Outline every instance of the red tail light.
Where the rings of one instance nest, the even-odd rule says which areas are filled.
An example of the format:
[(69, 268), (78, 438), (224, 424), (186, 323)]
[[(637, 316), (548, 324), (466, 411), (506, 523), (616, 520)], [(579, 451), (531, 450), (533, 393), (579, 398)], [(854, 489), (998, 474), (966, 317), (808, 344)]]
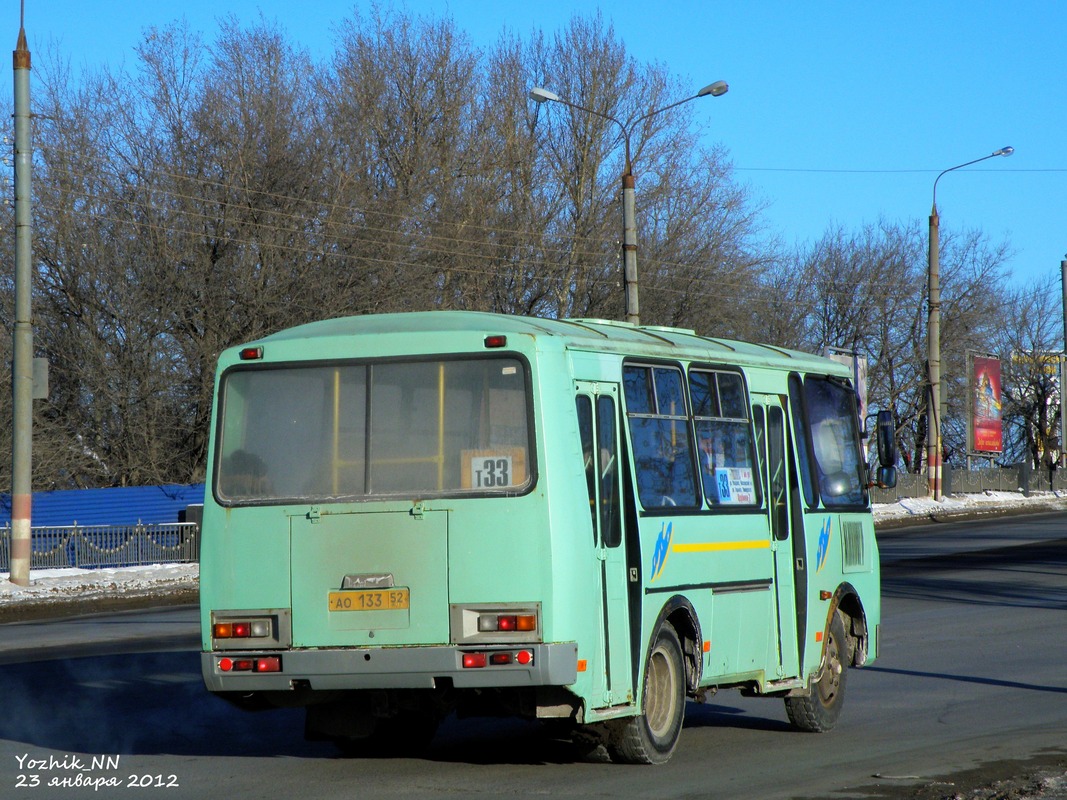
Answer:
[(471, 652), (473, 653), (464, 653), (462, 659), (463, 668), (484, 668), (487, 663), (487, 658), (485, 653)]

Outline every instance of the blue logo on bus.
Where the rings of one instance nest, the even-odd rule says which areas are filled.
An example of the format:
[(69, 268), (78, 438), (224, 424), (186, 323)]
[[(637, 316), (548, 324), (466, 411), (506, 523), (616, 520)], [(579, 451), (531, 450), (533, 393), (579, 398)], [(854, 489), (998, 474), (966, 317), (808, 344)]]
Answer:
[(672, 534), (673, 523), (667, 522), (662, 525), (661, 530), (658, 536), (653, 554), (650, 582), (654, 582), (661, 574), (665, 565), (669, 553), (673, 532)]
[(817, 563), (816, 572), (821, 571), (825, 565), (831, 534), (831, 518), (827, 517), (820, 531), (817, 553)]

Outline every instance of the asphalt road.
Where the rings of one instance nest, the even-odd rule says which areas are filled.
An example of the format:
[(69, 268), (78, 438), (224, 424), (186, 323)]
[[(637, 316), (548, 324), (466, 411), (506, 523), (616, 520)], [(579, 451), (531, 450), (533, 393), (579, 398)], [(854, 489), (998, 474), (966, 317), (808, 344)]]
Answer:
[(603, 764), (546, 735), (539, 726), (519, 721), (473, 720), (446, 722), (426, 759), (341, 759), (330, 745), (303, 741), (301, 711), (291, 710), (245, 714), (206, 694), (199, 680), (195, 608), (182, 608), (0, 627), (0, 796), (38, 799), (137, 795), (181, 797), (449, 798), (453, 797), (658, 798), (851, 798), (926, 784), (949, 773), (1029, 757), (1067, 743), (1067, 513), (904, 529), (880, 534), (883, 562), (883, 654), (873, 666), (850, 672), (846, 708), (835, 732), (820, 735), (792, 732), (780, 700), (742, 698), (737, 692), (722, 692), (701, 706), (690, 702), (680, 748), (670, 763), (659, 768)]

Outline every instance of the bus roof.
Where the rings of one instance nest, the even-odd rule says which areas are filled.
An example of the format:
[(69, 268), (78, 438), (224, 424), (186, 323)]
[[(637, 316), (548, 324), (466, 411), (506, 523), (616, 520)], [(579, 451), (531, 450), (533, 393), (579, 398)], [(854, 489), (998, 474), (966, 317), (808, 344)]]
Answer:
[(316, 339), (389, 334), (428, 335), (476, 330), (486, 334), (523, 335), (556, 339), (564, 347), (658, 358), (678, 358), (771, 366), (785, 369), (849, 375), (847, 368), (832, 360), (800, 351), (768, 345), (701, 336), (691, 330), (657, 326), (636, 326), (630, 323), (599, 319), (567, 319), (561, 320), (471, 311), (424, 311), (334, 318), (290, 328), (263, 338), (262, 342), (304, 339)]

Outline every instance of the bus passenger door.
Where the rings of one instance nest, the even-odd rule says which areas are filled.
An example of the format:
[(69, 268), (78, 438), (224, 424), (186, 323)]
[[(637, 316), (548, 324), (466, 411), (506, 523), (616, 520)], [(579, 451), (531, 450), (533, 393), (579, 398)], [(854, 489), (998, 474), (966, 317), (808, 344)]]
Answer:
[(633, 703), (627, 571), (622, 500), (622, 483), (619, 450), (619, 388), (617, 384), (577, 382), (577, 408), (593, 532), (592, 546), (599, 564), (598, 576), (603, 647), (603, 670), (598, 670), (596, 680), (603, 683), (602, 705), (607, 706)]
[(775, 605), (777, 620), (778, 679), (799, 675), (799, 663), (796, 613), (793, 538), (790, 493), (796, 485), (789, 456), (785, 411), (780, 399), (775, 396), (763, 396), (758, 399), (754, 409), (757, 449), (763, 475), (771, 533), (771, 545), (774, 556)]

